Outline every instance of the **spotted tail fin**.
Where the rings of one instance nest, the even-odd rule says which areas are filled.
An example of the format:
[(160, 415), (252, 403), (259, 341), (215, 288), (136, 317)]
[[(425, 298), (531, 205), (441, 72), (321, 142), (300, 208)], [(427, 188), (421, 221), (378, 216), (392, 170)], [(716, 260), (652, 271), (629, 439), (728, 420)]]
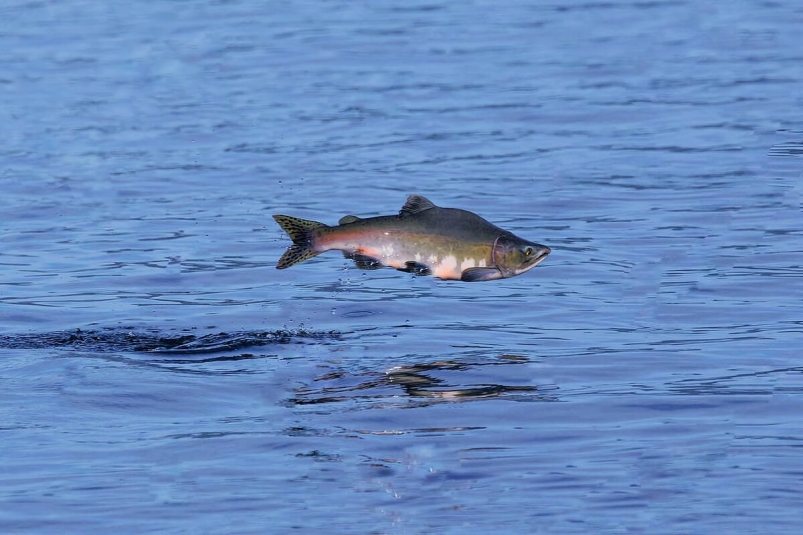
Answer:
[(309, 259), (318, 255), (321, 251), (317, 251), (314, 247), (312, 237), (312, 232), (317, 229), (322, 228), (327, 228), (328, 226), (322, 223), (284, 215), (274, 215), (273, 217), (281, 227), (293, 241), (293, 245), (290, 246), (277, 263), (276, 269), (285, 269), (291, 266)]

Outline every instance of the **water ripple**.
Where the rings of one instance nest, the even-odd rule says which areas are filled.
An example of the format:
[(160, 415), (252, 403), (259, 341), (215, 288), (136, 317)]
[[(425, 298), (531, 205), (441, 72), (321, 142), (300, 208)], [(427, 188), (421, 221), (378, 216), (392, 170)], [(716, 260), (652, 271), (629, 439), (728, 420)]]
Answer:
[(121, 328), (102, 328), (104, 329), (78, 330), (31, 334), (0, 334), (0, 347), (11, 349), (72, 349), (99, 353), (144, 352), (178, 354), (198, 354), (215, 353), (276, 344), (300, 343), (307, 341), (322, 342), (339, 339), (341, 333), (334, 331), (313, 331), (302, 329), (290, 330), (256, 331), (229, 333), (225, 332), (197, 335), (185, 330), (177, 332), (164, 332), (157, 330), (144, 330)]

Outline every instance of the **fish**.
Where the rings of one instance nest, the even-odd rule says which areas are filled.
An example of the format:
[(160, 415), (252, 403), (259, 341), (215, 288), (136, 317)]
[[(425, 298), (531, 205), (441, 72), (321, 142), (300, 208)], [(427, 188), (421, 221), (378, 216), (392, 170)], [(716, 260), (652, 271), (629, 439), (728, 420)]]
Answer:
[(487, 281), (512, 277), (528, 271), (543, 261), (551, 251), (549, 247), (523, 239), (490, 223), (472, 212), (460, 209), (439, 207), (422, 195), (410, 195), (397, 215), (362, 218), (352, 215), (343, 216), (336, 226), (285, 215), (273, 215), (274, 219), (293, 241), (276, 265), (276, 269), (285, 269), (330, 250), (339, 250), (360, 269), (392, 268), (417, 275), (431, 275), (439, 279), (469, 282)]

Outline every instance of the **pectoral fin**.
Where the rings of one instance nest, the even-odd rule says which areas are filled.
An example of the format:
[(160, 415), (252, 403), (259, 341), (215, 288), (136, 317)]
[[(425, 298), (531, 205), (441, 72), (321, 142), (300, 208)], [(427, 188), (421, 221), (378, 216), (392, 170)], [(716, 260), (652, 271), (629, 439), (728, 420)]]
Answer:
[(468, 268), (462, 271), (461, 280), (465, 282), (475, 282), (493, 280), (503, 278), (502, 272), (498, 269), (494, 267), (474, 267), (472, 268)]

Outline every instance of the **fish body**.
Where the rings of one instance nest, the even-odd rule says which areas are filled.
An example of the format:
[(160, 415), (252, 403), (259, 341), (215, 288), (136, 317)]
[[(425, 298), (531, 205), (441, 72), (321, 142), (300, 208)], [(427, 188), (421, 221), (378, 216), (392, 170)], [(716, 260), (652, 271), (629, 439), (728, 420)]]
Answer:
[(411, 195), (398, 215), (366, 218), (344, 216), (337, 227), (284, 215), (273, 215), (274, 219), (291, 237), (293, 244), (278, 261), (277, 268), (284, 269), (329, 250), (340, 250), (348, 258), (353, 258), (359, 268), (370, 269), (386, 266), (421, 275), (431, 275), (445, 280), (482, 281), (511, 277), (529, 270), (542, 261), (551, 252), (548, 247), (525, 240), (490, 223), (476, 214), (465, 210), (438, 207), (422, 196)]

